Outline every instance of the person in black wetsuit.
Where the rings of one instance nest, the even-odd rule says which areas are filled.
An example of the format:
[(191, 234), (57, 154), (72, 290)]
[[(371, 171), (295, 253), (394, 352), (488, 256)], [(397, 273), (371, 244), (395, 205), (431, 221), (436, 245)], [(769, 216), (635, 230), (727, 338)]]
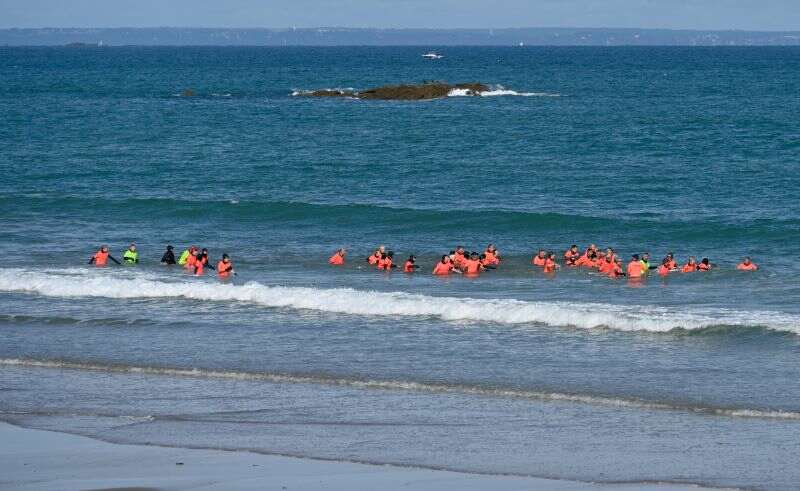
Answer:
[(161, 264), (166, 265), (175, 265), (176, 261), (172, 245), (168, 245), (164, 254), (161, 259)]

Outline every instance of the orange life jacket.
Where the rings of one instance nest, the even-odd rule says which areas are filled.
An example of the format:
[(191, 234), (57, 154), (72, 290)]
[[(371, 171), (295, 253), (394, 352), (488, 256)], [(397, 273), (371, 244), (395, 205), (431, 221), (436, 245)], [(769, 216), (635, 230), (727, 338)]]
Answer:
[(230, 261), (227, 263), (222, 260), (220, 260), (217, 265), (217, 270), (219, 277), (224, 278), (228, 278), (231, 274), (232, 268), (233, 270), (233, 265)]
[(107, 265), (108, 258), (109, 254), (109, 252), (98, 251), (94, 256), (94, 260), (95, 266), (103, 266)]
[(440, 260), (436, 265), (434, 269), (433, 274), (438, 275), (449, 275), (453, 268), (453, 264), (449, 262), (447, 263), (442, 263)]
[(682, 271), (684, 273), (693, 272), (697, 271), (697, 264), (693, 264), (687, 263), (687, 264), (683, 266)]
[(615, 268), (616, 264), (614, 261), (609, 261), (606, 259), (604, 259), (599, 261), (599, 271), (602, 273), (611, 274)]
[(456, 252), (453, 261), (454, 266), (458, 267), (462, 267), (465, 263), (467, 259), (464, 254), (465, 253)]
[(537, 266), (544, 267), (546, 262), (547, 258), (543, 257), (539, 257), (538, 255), (534, 257), (532, 261), (533, 265)]
[(499, 260), (494, 252), (487, 250), (486, 250), (484, 254), (485, 254), (485, 265), (495, 265), (499, 264)]
[(673, 259), (667, 263), (668, 268), (672, 270), (677, 269), (677, 262)]
[(701, 271), (710, 271), (711, 267), (710, 264), (706, 264), (701, 262), (702, 263), (697, 264), (697, 269)]
[(670, 268), (662, 264), (658, 268), (658, 273), (663, 276), (667, 276), (670, 272), (671, 271)]
[(545, 262), (543, 268), (544, 268), (544, 272), (549, 273), (553, 273), (556, 269), (556, 262), (548, 257)]
[(388, 258), (384, 259), (383, 258), (378, 261), (378, 269), (383, 270), (388, 270), (392, 269), (393, 262), (392, 259), (387, 257)]
[(197, 256), (191, 255), (187, 258), (186, 266), (185, 264), (186, 269), (192, 269), (197, 265), (198, 261), (198, 260)]
[(481, 269), (481, 265), (480, 260), (476, 259), (469, 259), (465, 261), (465, 274), (476, 274), (480, 273)]
[(416, 265), (411, 261), (406, 261), (405, 265), (404, 266), (404, 272), (410, 273), (415, 271), (414, 265)]
[(638, 260), (634, 260), (629, 263), (627, 267), (627, 273), (629, 277), (633, 278), (637, 278), (643, 276), (644, 272), (644, 265)]
[(375, 253), (368, 258), (368, 263), (371, 265), (375, 265), (381, 260), (380, 253)]
[(565, 264), (570, 265), (577, 265), (577, 261), (579, 260), (580, 256), (579, 252), (574, 252), (570, 250), (569, 250), (564, 253)]
[(346, 262), (344, 258), (341, 254), (337, 252), (329, 259), (329, 264), (334, 265), (342, 265)]
[(613, 267), (608, 271), (608, 275), (611, 277), (615, 277), (619, 276), (623, 274), (623, 271), (621, 266), (615, 263), (613, 263)]
[(738, 270), (747, 271), (754, 271), (758, 270), (758, 266), (754, 263), (751, 262), (750, 264), (740, 263), (737, 267)]
[(200, 276), (204, 274), (204, 268), (206, 263), (202, 258), (201, 260), (195, 261), (195, 275)]

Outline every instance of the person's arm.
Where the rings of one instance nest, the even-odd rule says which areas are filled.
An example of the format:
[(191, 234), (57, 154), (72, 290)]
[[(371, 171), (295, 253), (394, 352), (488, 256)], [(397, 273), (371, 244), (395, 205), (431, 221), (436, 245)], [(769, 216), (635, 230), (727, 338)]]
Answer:
[(206, 267), (210, 268), (211, 270), (215, 270), (215, 269), (214, 265), (213, 267), (210, 261), (206, 264)]
[(163, 264), (164, 263), (168, 263), (168, 252), (165, 252), (162, 256), (161, 261), (159, 261)]
[(108, 258), (115, 262), (116, 264), (120, 265), (121, 263), (119, 261), (109, 254)]
[(96, 259), (95, 256), (92, 256), (89, 261), (88, 264), (90, 264), (94, 263)]

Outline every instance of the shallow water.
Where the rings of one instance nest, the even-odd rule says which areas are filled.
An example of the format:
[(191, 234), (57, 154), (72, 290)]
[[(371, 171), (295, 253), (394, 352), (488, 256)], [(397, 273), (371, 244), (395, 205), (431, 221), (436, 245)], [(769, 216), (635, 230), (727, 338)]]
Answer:
[[(795, 448), (800, 435), (800, 270), (790, 251), (800, 234), (797, 119), (800, 48), (450, 48), (442, 61), (423, 60), (415, 48), (0, 48), (0, 173), (0, 330), (0, 417), (28, 425), (73, 431), (118, 441), (232, 448), (340, 459), (610, 482), (660, 480), (791, 490), (800, 478)], [(549, 277), (528, 267), (531, 252), (593, 242), (631, 253), (709, 256), (718, 271), (630, 282), (566, 268)], [(290, 95), (296, 91), (424, 80), (480, 81), (532, 96), (455, 97), (422, 103), (310, 99)], [(193, 243), (233, 255), (239, 276), (223, 285), (211, 274), (199, 279), (157, 264), (166, 242), (180, 250)], [(461, 244), (479, 251), (494, 241), (506, 258), (500, 268), (476, 278), (436, 278), (428, 274), (437, 256)], [(362, 259), (378, 244), (419, 257), (420, 275), (382, 274), (367, 268)], [(141, 247), (139, 267), (96, 269), (84, 265), (99, 243), (108, 243), (117, 258), (131, 240)], [(339, 246), (352, 251), (345, 268), (328, 268), (326, 258)], [(757, 274), (738, 273), (733, 266), (746, 254), (762, 266)]]

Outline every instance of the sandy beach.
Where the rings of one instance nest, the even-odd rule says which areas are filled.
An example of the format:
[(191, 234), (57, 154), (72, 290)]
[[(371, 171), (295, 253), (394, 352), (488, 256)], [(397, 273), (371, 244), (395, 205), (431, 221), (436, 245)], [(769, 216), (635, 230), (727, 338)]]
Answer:
[(394, 489), (435, 491), (442, 490), (548, 490), (567, 491), (590, 490), (640, 490), (675, 491), (693, 489), (698, 487), (665, 484), (641, 485), (607, 485), (522, 477), (478, 475), (444, 471), (323, 461), (239, 452), (112, 444), (80, 436), (22, 428), (0, 422), (0, 489), (33, 491), (122, 489), (195, 490), (315, 490)]

